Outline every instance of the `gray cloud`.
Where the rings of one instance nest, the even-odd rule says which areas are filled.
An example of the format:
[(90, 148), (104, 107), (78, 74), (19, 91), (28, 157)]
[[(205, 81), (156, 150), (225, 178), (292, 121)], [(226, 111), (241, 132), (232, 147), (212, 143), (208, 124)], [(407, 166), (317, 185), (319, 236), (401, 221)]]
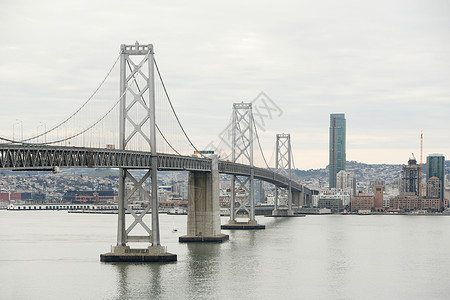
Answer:
[[(348, 122), (348, 160), (354, 160), (357, 153), (364, 153), (367, 162), (404, 162), (410, 152), (417, 152), (420, 129), (425, 133), (425, 153), (440, 151), (450, 157), (448, 116), (450, 109), (450, 74), (449, 5), (447, 1), (379, 1), (370, 3), (358, 1), (231, 1), (214, 3), (209, 1), (153, 3), (146, 1), (137, 1), (127, 5), (118, 1), (14, 1), (0, 4), (0, 102), (4, 108), (0, 114), (2, 135), (11, 135), (10, 129), (16, 118), (23, 119), (25, 129), (33, 133), (39, 121), (56, 122), (71, 112), (86, 99), (101, 80), (117, 56), (121, 43), (154, 43), (156, 57), (182, 122), (197, 145), (207, 145), (227, 125), (233, 102), (250, 101), (261, 91), (265, 91), (284, 111), (283, 117), (271, 123), (270, 131), (260, 134), (266, 152), (272, 151), (275, 132), (292, 132), (297, 168), (324, 167), (327, 163), (329, 113), (346, 112)], [(118, 74), (116, 70), (101, 97), (113, 101), (118, 95)], [(326, 153), (311, 159), (302, 153)]]

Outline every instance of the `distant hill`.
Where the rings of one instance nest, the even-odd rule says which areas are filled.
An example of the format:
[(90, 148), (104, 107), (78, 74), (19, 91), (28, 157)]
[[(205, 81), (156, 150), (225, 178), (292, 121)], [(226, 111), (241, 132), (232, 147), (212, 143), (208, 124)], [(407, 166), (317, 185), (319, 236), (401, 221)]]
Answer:
[[(369, 164), (352, 161), (346, 161), (346, 170), (354, 173), (357, 177), (357, 182), (362, 185), (368, 184), (372, 179), (379, 178), (383, 179), (388, 184), (401, 177), (401, 171), (405, 164)], [(295, 174), (297, 175), (297, 180), (301, 181), (302, 184), (313, 187), (324, 186), (328, 184), (328, 166), (327, 168), (304, 170), (295, 170)], [(445, 163), (445, 174), (450, 174), (450, 161), (446, 160)], [(423, 174), (426, 175), (426, 164), (423, 164)]]
[[(352, 161), (348, 161), (346, 164), (346, 170), (355, 173), (357, 177), (357, 182), (359, 186), (366, 186), (372, 179), (379, 178), (385, 180), (386, 184), (390, 184), (401, 176), (401, 171), (404, 165), (405, 164), (369, 164)], [(299, 181), (309, 187), (314, 188), (322, 187), (328, 185), (328, 168), (320, 168), (322, 169), (299, 170), (295, 170), (295, 176), (294, 180)], [(98, 168), (74, 168), (70, 169), (60, 168), (60, 175), (84, 175), (92, 177), (101, 177), (118, 178), (118, 169)], [(44, 174), (52, 173), (47, 171), (28, 171), (18, 172), (6, 170), (0, 170), (0, 175), (17, 175), (26, 176)], [(171, 178), (180, 178), (175, 172), (160, 172), (160, 179)], [(445, 163), (445, 174), (450, 174), (450, 162), (448, 159)], [(426, 170), (426, 164), (423, 164), (423, 173), (425, 176)], [(145, 172), (136, 170), (135, 172)]]

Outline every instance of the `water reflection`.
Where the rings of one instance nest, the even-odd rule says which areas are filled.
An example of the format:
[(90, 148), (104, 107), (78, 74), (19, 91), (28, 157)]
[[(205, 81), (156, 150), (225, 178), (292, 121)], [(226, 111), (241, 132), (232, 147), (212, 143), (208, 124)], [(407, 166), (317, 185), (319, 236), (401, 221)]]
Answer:
[(187, 257), (187, 266), (188, 270), (187, 279), (187, 298), (192, 299), (197, 299), (208, 295), (212, 298), (218, 297), (217, 285), (213, 283), (217, 281), (217, 275), (220, 271), (220, 252), (221, 244), (195, 243), (190, 243), (186, 245), (188, 250)]
[[(0, 251), (7, 259), (0, 260), (1, 299), (10, 297), (20, 299), (57, 299), (62, 294), (68, 299), (306, 299), (449, 299), (450, 260), (445, 259), (450, 247), (450, 216), (308, 216), (304, 218), (272, 218), (258, 219), (259, 223), (268, 225), (266, 230), (250, 231), (223, 231), (230, 236), (230, 241), (220, 244), (178, 244), (176, 234), (164, 234), (165, 243), (178, 257), (178, 262), (164, 264), (100, 263), (97, 255), (103, 251), (105, 244), (112, 239), (111, 228), (116, 225), (116, 220), (109, 216), (74, 214), (55, 212), (23, 213), (0, 211), (0, 227), (9, 229), (1, 232), (2, 245)], [(168, 217), (165, 229), (168, 233), (173, 228), (172, 219)], [(180, 217), (175, 220), (178, 229), (183, 228), (180, 224), (186, 220)], [(80, 236), (90, 233), (90, 237), (80, 244)], [(69, 270), (73, 276), (62, 276)], [(72, 278), (76, 278), (76, 288)], [(68, 226), (68, 219), (73, 227)]]
[(328, 255), (327, 256), (327, 271), (326, 271), (329, 290), (330, 294), (334, 294), (339, 299), (344, 299), (346, 294), (345, 293), (347, 286), (347, 273), (349, 266), (347, 259), (347, 253), (342, 249), (346, 249), (347, 240), (346, 233), (340, 225), (336, 224), (328, 231), (327, 242)]
[(117, 276), (117, 290), (115, 299), (145, 298), (158, 299), (166, 294), (165, 285), (163, 281), (161, 269), (165, 266), (161, 263), (142, 264), (130, 263), (115, 263), (111, 265), (115, 269)]
[(295, 218), (303, 218), (301, 217), (267, 217), (264, 219), (268, 219), (270, 220), (266, 225), (266, 229), (268, 229), (274, 227), (278, 227), (283, 224), (291, 221)]
[(117, 298), (120, 299), (125, 299), (128, 294), (129, 296), (127, 277), (128, 268), (128, 264), (116, 264), (112, 266), (116, 269), (117, 273)]
[(241, 248), (245, 247), (245, 248), (249, 249), (255, 245), (256, 235), (259, 233), (255, 230), (230, 230), (229, 233), (231, 244), (232, 249)]

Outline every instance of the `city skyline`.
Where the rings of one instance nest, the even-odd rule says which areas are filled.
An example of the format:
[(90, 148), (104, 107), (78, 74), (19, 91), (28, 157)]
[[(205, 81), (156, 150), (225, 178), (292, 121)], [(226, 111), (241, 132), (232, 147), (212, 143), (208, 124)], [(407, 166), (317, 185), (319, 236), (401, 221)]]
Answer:
[[(298, 169), (324, 168), (328, 163), (328, 115), (335, 111), (345, 112), (348, 121), (347, 140), (347, 159), (368, 163), (390, 163), (403, 164), (412, 151), (418, 157), (420, 146), (420, 130), (424, 132), (424, 158), (432, 152), (450, 156), (450, 143), (448, 127), (450, 62), (448, 33), (449, 21), (444, 12), (449, 10), (447, 2), (420, 3), (383, 1), (371, 4), (354, 1), (313, 3), (307, 1), (274, 3), (270, 2), (247, 3), (233, 2), (216, 6), (203, 2), (167, 6), (163, 4), (143, 4), (135, 15), (125, 16), (122, 22), (117, 22), (122, 16), (119, 6), (68, 0), (63, 6), (49, 1), (39, 2), (1, 3), (0, 85), (3, 105), (0, 135), (12, 138), (13, 124), (21, 119), (25, 136), (34, 134), (44, 126), (51, 127), (71, 113), (83, 103), (105, 75), (117, 56), (120, 44), (151, 43), (155, 46), (156, 57), (175, 107), (188, 134), (199, 149), (218, 139), (218, 135), (228, 124), (233, 102), (250, 102), (263, 90), (278, 106), (283, 113), (269, 122), (265, 131), (259, 132), (265, 155), (270, 157), (277, 133), (290, 133), (295, 164)], [(114, 70), (104, 98), (115, 100), (118, 94), (118, 70)], [(228, 23), (233, 15), (233, 24)]]

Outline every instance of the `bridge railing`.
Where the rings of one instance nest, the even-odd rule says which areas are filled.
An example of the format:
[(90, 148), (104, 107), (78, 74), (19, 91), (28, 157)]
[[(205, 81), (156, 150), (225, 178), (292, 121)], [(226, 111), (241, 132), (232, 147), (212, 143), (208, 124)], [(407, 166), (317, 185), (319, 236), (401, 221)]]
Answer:
[(221, 161), (219, 161), (219, 172), (221, 173), (237, 175), (246, 176), (250, 175), (250, 170), (251, 170), (250, 166), (236, 163)]
[(149, 153), (134, 151), (129, 151), (110, 149), (82, 148), (76, 147), (52, 146), (48, 146), (29, 144), (23, 145), (0, 145), (0, 168), (20, 170), (23, 169), (46, 169), (56, 167), (69, 167), (73, 168), (96, 167), (121, 167), (128, 168), (151, 167), (151, 158)]
[[(254, 167), (254, 174), (255, 178), (263, 180), (274, 184), (278, 186), (285, 187), (289, 186), (289, 179), (286, 177), (279, 174), (274, 171), (262, 168)], [(219, 161), (219, 172), (227, 174), (242, 176), (250, 176), (251, 166), (231, 162)], [(291, 181), (291, 188), (296, 191), (302, 191), (302, 186), (298, 183)]]
[(210, 159), (198, 158), (199, 157), (182, 156), (166, 154), (158, 154), (158, 170), (170, 170), (193, 171), (204, 171), (208, 172), (211, 171), (212, 163)]

